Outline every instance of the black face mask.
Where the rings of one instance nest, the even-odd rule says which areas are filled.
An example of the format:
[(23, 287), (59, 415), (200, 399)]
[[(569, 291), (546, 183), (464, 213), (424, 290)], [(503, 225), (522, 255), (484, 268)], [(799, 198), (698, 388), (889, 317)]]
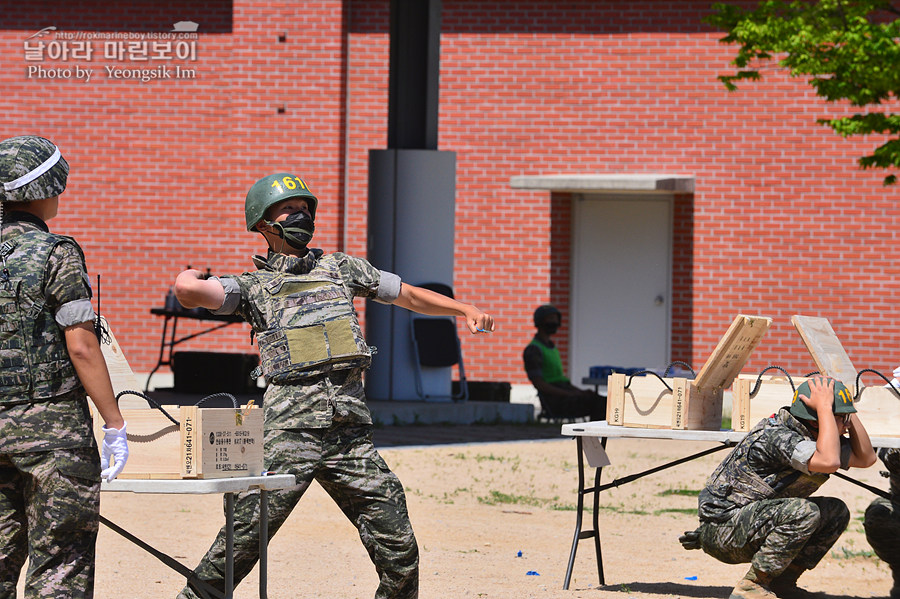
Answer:
[(555, 323), (542, 324), (542, 328), (549, 336), (554, 334), (558, 331), (560, 324)]
[(270, 224), (277, 229), (280, 237), (293, 248), (300, 250), (304, 249), (312, 238), (315, 226), (311, 216), (302, 211), (298, 211), (290, 215), (283, 222), (271, 222)]

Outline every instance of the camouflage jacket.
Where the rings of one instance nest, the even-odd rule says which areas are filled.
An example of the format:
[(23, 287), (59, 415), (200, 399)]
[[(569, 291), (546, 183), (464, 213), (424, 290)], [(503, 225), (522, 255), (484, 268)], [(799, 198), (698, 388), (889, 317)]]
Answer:
[[(782, 408), (773, 416), (763, 420), (754, 427), (713, 472), (698, 498), (700, 522), (722, 522), (731, 517), (735, 511), (755, 501), (788, 497), (808, 497), (828, 479), (828, 474), (808, 472), (808, 460), (815, 451), (815, 439), (803, 423), (791, 415), (787, 408)], [(849, 441), (842, 437), (842, 464), (846, 466), (849, 456)]]
[[(399, 278), (389, 273), (383, 273), (364, 260), (341, 253), (325, 254), (320, 250), (311, 250), (306, 256), (299, 258), (270, 252), (266, 259), (258, 256), (253, 259), (260, 270), (221, 278), (226, 294), (225, 304), (216, 313), (239, 313), (251, 326), (259, 341), (260, 352), (268, 384), (264, 399), (267, 429), (325, 428), (335, 421), (356, 424), (371, 424), (371, 416), (365, 402), (362, 374), (369, 361), (368, 348), (363, 340), (352, 301), (353, 297), (364, 297), (389, 303), (398, 297), (393, 293), (384, 291), (383, 278), (396, 279), (399, 293)], [(327, 350), (322, 336), (317, 334), (314, 345), (303, 332), (296, 339), (309, 347), (284, 351), (288, 346), (286, 339), (280, 348), (272, 339), (285, 336), (285, 329), (278, 320), (289, 318), (289, 329), (308, 324), (323, 330), (331, 310), (345, 324), (338, 333), (344, 335), (345, 354), (353, 357), (334, 369), (335, 362), (320, 355)]]
[[(0, 409), (0, 454), (92, 446), (94, 442), (86, 396), (66, 351), (62, 328), (92, 320), (91, 295), (83, 254), (74, 239), (50, 234), (45, 223), (30, 214), (13, 212), (4, 215), (2, 237), (5, 247), (11, 249), (6, 258), (11, 280), (17, 279), (19, 300), (30, 296), (29, 324), (26, 328), (17, 320), (16, 299), (8, 294), (12, 291), (0, 281), (0, 302), (2, 313), (2, 347), (4, 370), (0, 376), (5, 381), (15, 382), (19, 391), (5, 394)], [(22, 351), (12, 337), (6, 342), (7, 335), (27, 335), (30, 328), (41, 343), (29, 343), (27, 360), (33, 366), (25, 373), (15, 367)], [(35, 376), (40, 372), (51, 376)], [(36, 251), (42, 247), (47, 251)]]

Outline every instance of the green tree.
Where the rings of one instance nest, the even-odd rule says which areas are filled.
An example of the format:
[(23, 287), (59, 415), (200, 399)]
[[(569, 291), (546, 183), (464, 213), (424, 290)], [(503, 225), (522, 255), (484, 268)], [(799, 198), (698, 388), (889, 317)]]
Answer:
[[(733, 63), (737, 68), (734, 74), (718, 77), (729, 90), (735, 90), (740, 80), (760, 80), (760, 67), (768, 61), (774, 62), (795, 77), (807, 77), (818, 95), (830, 102), (844, 101), (863, 110), (851, 116), (817, 120), (844, 137), (874, 134), (884, 135), (888, 140), (858, 161), (862, 168), (900, 169), (900, 114), (890, 112), (883, 104), (896, 102), (900, 96), (900, 5), (893, 5), (890, 0), (831, 0), (790, 2), (770, 0), (760, 2), (752, 9), (731, 4), (719, 3), (713, 5), (713, 13), (703, 21), (728, 33), (720, 42), (740, 45)], [(885, 185), (895, 184), (898, 178), (892, 174), (883, 179)]]

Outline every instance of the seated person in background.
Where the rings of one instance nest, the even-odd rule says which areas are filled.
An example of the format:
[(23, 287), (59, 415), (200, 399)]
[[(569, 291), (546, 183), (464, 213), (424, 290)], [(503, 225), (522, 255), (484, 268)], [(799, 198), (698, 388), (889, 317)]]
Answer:
[(525, 370), (530, 381), (538, 392), (544, 416), (551, 418), (572, 418), (588, 416), (593, 421), (606, 419), (606, 397), (589, 390), (579, 388), (573, 385), (565, 375), (559, 351), (551, 340), (551, 336), (555, 334), (561, 325), (561, 314), (553, 305), (542, 305), (535, 310), (533, 318), (537, 333), (524, 350), (523, 357)]
[(841, 383), (827, 377), (815, 377), (797, 387), (791, 406), (782, 408), (774, 415), (759, 422), (738, 444), (710, 476), (698, 498), (700, 527), (679, 539), (687, 549), (699, 548), (716, 559), (728, 564), (751, 563), (750, 569), (733, 589), (729, 599), (763, 599), (808, 597), (814, 595), (797, 586), (798, 577), (818, 564), (846, 528), (850, 518), (849, 508), (838, 497), (810, 496), (840, 468), (867, 468), (876, 462), (876, 454), (854, 407), (850, 391)]
[(890, 599), (900, 599), (900, 448), (881, 448), (878, 454), (888, 471), (890, 478), (890, 499), (878, 498), (871, 503), (865, 512), (864, 527), (867, 540), (879, 558), (891, 567), (893, 579), (893, 587), (890, 592)]

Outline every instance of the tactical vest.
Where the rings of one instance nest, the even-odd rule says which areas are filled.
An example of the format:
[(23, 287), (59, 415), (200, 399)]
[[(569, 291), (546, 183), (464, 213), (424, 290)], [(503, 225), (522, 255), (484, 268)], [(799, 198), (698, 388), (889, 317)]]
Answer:
[[(733, 512), (753, 502), (768, 499), (795, 497), (808, 497), (828, 480), (828, 474), (816, 473), (805, 474), (792, 468), (787, 468), (777, 473), (771, 481), (767, 482), (752, 470), (748, 462), (749, 449), (764, 433), (766, 428), (776, 425), (772, 418), (767, 418), (756, 425), (716, 469), (709, 478), (699, 497), (699, 515), (701, 521), (720, 522), (727, 520)], [(780, 418), (780, 413), (773, 418)]]
[(30, 231), (4, 242), (0, 248), (0, 256), (5, 258), (0, 286), (0, 404), (11, 405), (55, 397), (80, 385), (76, 372), (67, 351), (62, 331), (51, 312), (45, 308), (44, 287), (49, 257), (55, 247), (71, 238), (40, 231)]
[(353, 298), (344, 287), (337, 262), (331, 255), (325, 255), (308, 274), (296, 274), (266, 270), (260, 270), (251, 274), (257, 281), (264, 297), (258, 298), (255, 303), (264, 321), (261, 326), (253, 325), (258, 334), (258, 345), (263, 373), (268, 381), (277, 384), (287, 384), (335, 370), (355, 368), (367, 368), (371, 362), (371, 352), (363, 336), (353, 304)]
[(550, 348), (533, 338), (529, 345), (534, 346), (541, 350), (543, 358), (542, 365), (542, 376), (545, 381), (552, 384), (569, 382), (569, 379), (565, 376), (559, 351), (557, 347)]

